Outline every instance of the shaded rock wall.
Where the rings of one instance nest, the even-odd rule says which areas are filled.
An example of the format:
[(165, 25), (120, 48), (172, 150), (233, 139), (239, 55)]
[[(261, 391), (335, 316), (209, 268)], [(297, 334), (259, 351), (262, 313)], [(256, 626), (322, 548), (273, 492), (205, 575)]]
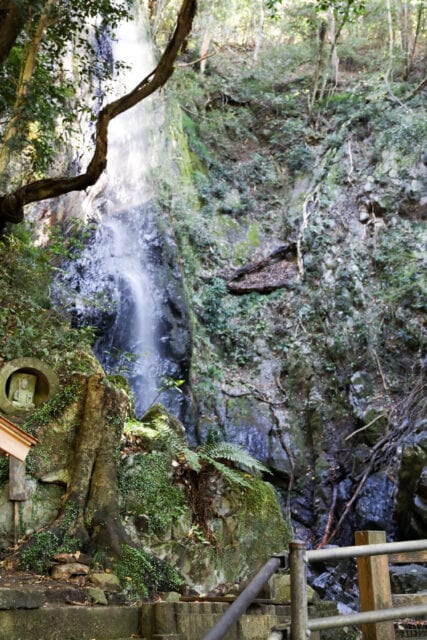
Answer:
[[(305, 114), (304, 98), (309, 90), (309, 78), (276, 86), (272, 69), (265, 75), (261, 64), (245, 74), (231, 56), (210, 61), (209, 74), (202, 76), (190, 69), (176, 78), (174, 89), (186, 112), (171, 111), (172, 131), (182, 154), (179, 166), (171, 162), (160, 179), (164, 195), (180, 175), (186, 188), (165, 203), (176, 234), (193, 315), (194, 337), (192, 382), (198, 409), (196, 437), (203, 442), (210, 431), (218, 430), (224, 437), (243, 444), (274, 471), (274, 483), (281, 489), (284, 508), (291, 513), (296, 533), (313, 545), (330, 540), (352, 544), (355, 529), (385, 529), (389, 537), (425, 535), (424, 484), (425, 449), (413, 441), (425, 431), (426, 406), (413, 396), (414, 388), (425, 389), (423, 364), (425, 336), (422, 274), (427, 173), (423, 143), (426, 135), (424, 114), (419, 98), (413, 95), (410, 112), (379, 96), (368, 78), (363, 88), (345, 80), (322, 110), (314, 129)], [(252, 273), (252, 266), (267, 264), (269, 257), (285, 245), (296, 247), (296, 272), (285, 288), (262, 294), (262, 271), (249, 290), (227, 287), (239, 273)], [(240, 100), (212, 104), (208, 98), (228, 84)]]

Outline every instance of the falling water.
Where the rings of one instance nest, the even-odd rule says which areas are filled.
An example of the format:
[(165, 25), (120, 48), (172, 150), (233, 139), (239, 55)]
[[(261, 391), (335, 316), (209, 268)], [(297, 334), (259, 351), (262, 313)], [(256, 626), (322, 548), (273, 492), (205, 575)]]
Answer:
[[(157, 396), (162, 374), (173, 372), (165, 361), (164, 348), (159, 330), (159, 324), (164, 303), (153, 266), (158, 250), (158, 234), (151, 206), (153, 191), (150, 175), (157, 162), (159, 141), (154, 138), (162, 120), (156, 101), (146, 100), (116, 118), (110, 123), (107, 171), (100, 183), (90, 190), (84, 205), (86, 219), (99, 220), (93, 242), (79, 261), (78, 295), (74, 303), (76, 314), (86, 322), (91, 321), (101, 329), (102, 334), (95, 346), (95, 353), (108, 373), (123, 373), (128, 379), (134, 393), (137, 415), (142, 414)], [(116, 95), (123, 95), (153, 70), (155, 65), (150, 43), (142, 37), (144, 29), (138, 29), (135, 23), (126, 23), (120, 29), (114, 49), (114, 57), (125, 62), (129, 68), (126, 73), (120, 72), (120, 84), (115, 90)]]

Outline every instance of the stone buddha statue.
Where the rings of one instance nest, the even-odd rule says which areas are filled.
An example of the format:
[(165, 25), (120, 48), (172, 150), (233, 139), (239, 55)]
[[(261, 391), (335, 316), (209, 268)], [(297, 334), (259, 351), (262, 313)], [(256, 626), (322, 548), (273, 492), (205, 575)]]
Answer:
[(33, 375), (24, 373), (15, 373), (12, 377), (10, 385), (9, 399), (14, 407), (23, 410), (29, 410), (35, 408), (34, 400), (35, 388), (37, 377)]

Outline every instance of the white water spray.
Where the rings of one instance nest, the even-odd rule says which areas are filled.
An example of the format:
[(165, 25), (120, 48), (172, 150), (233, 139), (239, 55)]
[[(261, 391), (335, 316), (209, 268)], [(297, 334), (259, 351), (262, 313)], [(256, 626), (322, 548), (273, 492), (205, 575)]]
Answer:
[[(149, 267), (149, 242), (153, 232), (153, 220), (150, 207), (153, 191), (150, 175), (155, 165), (159, 140), (154, 139), (162, 117), (149, 98), (110, 122), (107, 172), (100, 183), (90, 190), (84, 206), (86, 219), (99, 219), (95, 240), (84, 257), (83, 276), (79, 278), (80, 310), (99, 298), (113, 320), (94, 348), (107, 373), (125, 373), (134, 392), (137, 413), (142, 413), (156, 397), (161, 371), (158, 341), (156, 337), (156, 319), (159, 314), (159, 299)], [(109, 101), (131, 90), (138, 82), (152, 71), (155, 65), (151, 45), (143, 35), (145, 31), (134, 23), (126, 23), (119, 30), (118, 39), (113, 48), (114, 58), (122, 61), (130, 68), (121, 73), (113, 94), (105, 97)]]

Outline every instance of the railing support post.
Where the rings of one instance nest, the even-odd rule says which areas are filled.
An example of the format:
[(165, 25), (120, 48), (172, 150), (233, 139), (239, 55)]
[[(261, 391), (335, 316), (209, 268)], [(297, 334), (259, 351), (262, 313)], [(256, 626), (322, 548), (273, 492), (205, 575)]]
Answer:
[[(377, 556), (362, 557), (357, 559), (360, 600), (360, 612), (391, 608), (392, 604), (388, 559), (388, 555), (375, 555)], [(395, 640), (394, 626), (392, 621), (362, 625), (363, 640)], [(359, 531), (355, 533), (355, 545), (378, 544), (386, 544), (386, 535), (384, 531)]]
[(292, 640), (307, 640), (308, 636), (307, 590), (306, 572), (306, 544), (300, 541), (294, 541), (289, 544), (289, 549), (290, 553), (289, 557), (291, 584), (291, 636)]

